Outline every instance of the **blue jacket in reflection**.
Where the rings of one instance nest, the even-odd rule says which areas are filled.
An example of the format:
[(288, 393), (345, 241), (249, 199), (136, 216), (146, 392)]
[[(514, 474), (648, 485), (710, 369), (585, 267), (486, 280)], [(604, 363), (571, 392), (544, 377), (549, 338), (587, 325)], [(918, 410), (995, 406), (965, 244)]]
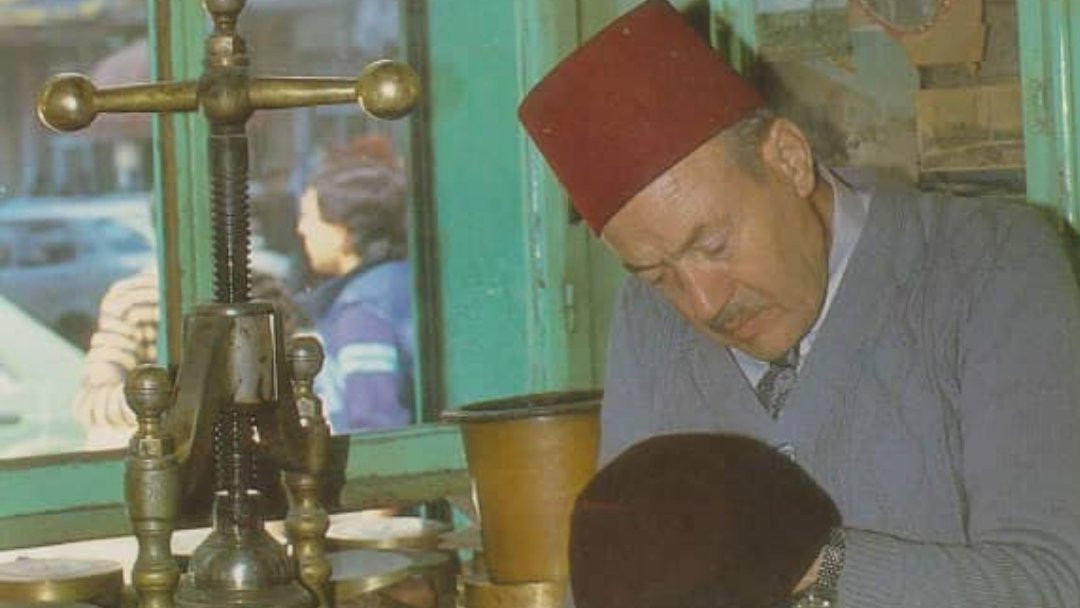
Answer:
[(406, 425), (412, 421), (414, 394), (414, 336), (410, 263), (403, 260), (391, 260), (368, 266), (363, 265), (347, 275), (329, 281), (316, 289), (307, 305), (325, 350), (326, 360), (314, 386), (322, 398), (333, 431), (340, 432)]

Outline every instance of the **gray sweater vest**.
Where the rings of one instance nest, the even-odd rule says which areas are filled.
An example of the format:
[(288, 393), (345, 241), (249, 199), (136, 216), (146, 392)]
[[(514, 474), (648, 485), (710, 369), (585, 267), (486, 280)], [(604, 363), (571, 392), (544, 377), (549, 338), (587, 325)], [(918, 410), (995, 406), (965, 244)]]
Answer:
[(778, 420), (768, 417), (727, 349), (691, 329), (652, 288), (632, 278), (623, 286), (612, 328), (603, 414), (604, 460), (645, 436), (682, 431), (725, 431), (755, 436), (790, 453), (834, 498), (843, 516), (848, 550), (837, 603), (843, 608), (912, 607), (1018, 608), (1080, 606), (1080, 297), (1060, 238), (1046, 217), (1030, 206), (940, 196), (889, 185), (862, 185), (873, 191), (868, 220), (836, 297)]

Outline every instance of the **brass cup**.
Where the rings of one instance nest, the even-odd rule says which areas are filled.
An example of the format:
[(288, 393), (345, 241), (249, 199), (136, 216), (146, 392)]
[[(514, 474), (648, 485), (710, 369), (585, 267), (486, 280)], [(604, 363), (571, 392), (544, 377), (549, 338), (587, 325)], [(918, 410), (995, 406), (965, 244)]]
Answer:
[(565, 584), (560, 582), (538, 582), (497, 585), (481, 577), (467, 576), (463, 578), (463, 606), (470, 608), (562, 608), (566, 595)]
[(576, 496), (596, 471), (598, 455), (600, 391), (577, 391), (539, 394), (474, 404), (443, 413), (444, 419), (461, 424), (469, 470), (474, 483), (480, 518), (483, 549), (490, 581), (498, 585), (566, 581), (568, 577), (568, 545), (570, 513)]

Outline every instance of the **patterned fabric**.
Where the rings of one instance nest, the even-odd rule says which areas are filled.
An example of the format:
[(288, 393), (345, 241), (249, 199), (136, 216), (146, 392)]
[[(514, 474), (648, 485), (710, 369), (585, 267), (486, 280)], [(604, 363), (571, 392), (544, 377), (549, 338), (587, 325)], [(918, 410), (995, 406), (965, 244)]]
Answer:
[(785, 400), (796, 380), (799, 356), (799, 348), (798, 344), (786, 353), (784, 357), (778, 361), (770, 362), (767, 370), (756, 385), (755, 390), (763, 406), (773, 419), (777, 418)]
[(845, 544), (843, 528), (837, 527), (830, 532), (829, 540), (821, 552), (819, 569), (817, 575), (817, 579), (808, 589), (793, 597), (789, 603), (791, 608), (833, 608), (836, 604), (839, 581), (843, 570), (845, 555)]
[(127, 373), (138, 365), (157, 362), (157, 329), (159, 321), (159, 291), (156, 271), (147, 269), (134, 276), (119, 281), (112, 285), (103, 298), (99, 310), (98, 326), (93, 336), (86, 356), (81, 387), (75, 399), (76, 416), (88, 429), (107, 428), (128, 430), (136, 424), (134, 414), (127, 406), (123, 393), (123, 383)]

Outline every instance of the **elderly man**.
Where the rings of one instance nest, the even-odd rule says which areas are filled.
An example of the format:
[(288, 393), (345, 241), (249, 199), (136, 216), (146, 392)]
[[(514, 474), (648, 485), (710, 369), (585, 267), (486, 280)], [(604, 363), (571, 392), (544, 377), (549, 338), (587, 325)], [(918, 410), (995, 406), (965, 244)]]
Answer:
[(1064, 250), (1051, 223), (1029, 206), (938, 196), (856, 174), (839, 174), (814, 162), (811, 144), (795, 124), (764, 109), (761, 97), (708, 47), (664, 0), (648, 0), (612, 23), (553, 70), (522, 102), (519, 117), (584, 218), (633, 274), (621, 291), (611, 334), (603, 420), (604, 460), (647, 436), (688, 432), (722, 432), (757, 438), (795, 461), (833, 500), (842, 519), (803, 581), (833, 591), (840, 607), (1015, 607), (1080, 606), (1080, 299)]

